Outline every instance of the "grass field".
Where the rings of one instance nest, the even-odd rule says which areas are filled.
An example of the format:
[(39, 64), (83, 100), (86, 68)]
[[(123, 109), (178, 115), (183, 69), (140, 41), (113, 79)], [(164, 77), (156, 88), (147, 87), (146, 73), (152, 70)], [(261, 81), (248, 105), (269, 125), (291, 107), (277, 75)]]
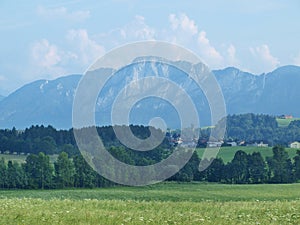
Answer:
[[(247, 154), (255, 152), (260, 152), (262, 155), (264, 157), (273, 156), (272, 147), (259, 147), (237, 146), (235, 147), (224, 147), (220, 148), (220, 150), (217, 156), (217, 157), (222, 158), (225, 163), (226, 163), (232, 160), (235, 154), (238, 150), (241, 150), (247, 153)], [(287, 148), (286, 149), (291, 159), (292, 158), (296, 155), (297, 149)], [(200, 148), (196, 150), (200, 158), (201, 158), (205, 149), (204, 148)]]
[(15, 161), (19, 163), (24, 163), (27, 156), (25, 155), (21, 155), (5, 154), (0, 154), (0, 159), (3, 158), (6, 160), (4, 161), (12, 160), (10, 161)]
[(277, 122), (279, 127), (285, 127), (289, 125), (290, 123), (291, 122), (295, 120), (300, 120), (300, 118), (292, 118), (284, 119), (276, 118)]
[[(26, 155), (22, 155), (6, 154), (0, 154), (0, 159), (3, 158), (6, 160), (4, 161), (9, 161), (9, 160), (18, 162), (19, 163), (24, 163), (26, 159), (27, 156)], [(55, 162), (58, 156), (59, 155), (50, 155), (50, 160), (52, 163)]]
[(0, 191), (0, 224), (300, 224), (300, 184), (270, 185), (232, 185), (192, 183), (190, 184), (163, 183), (145, 187), (121, 187), (97, 189), (71, 190), (30, 190), (20, 191), (16, 190)]

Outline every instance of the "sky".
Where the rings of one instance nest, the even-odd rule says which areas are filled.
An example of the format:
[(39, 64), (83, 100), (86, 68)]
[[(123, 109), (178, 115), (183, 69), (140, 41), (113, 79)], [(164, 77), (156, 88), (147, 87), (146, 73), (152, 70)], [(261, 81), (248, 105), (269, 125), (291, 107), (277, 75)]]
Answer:
[(210, 69), (220, 69), (231, 66), (256, 74), (266, 73), (285, 65), (300, 65), (300, 0), (267, 0), (263, 1), (253, 0), (213, 0), (209, 1), (195, 0), (167, 0), (161, 1), (151, 0), (117, 0), (95, 1), (87, 0), (49, 1), (18, 1), (0, 0), (0, 95), (8, 95), (18, 88), (27, 83), (40, 79), (52, 79), (71, 74), (83, 74), (94, 61), (110, 50), (124, 44), (145, 40), (155, 40), (166, 41), (180, 45), (194, 51)]

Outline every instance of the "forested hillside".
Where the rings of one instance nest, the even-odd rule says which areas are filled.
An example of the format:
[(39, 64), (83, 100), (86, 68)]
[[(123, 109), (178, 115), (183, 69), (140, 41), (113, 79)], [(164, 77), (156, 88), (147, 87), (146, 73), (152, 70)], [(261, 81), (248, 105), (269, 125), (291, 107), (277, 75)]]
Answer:
[(263, 115), (252, 114), (248, 113), (250, 114), (232, 115), (227, 116), (226, 121), (227, 125), (226, 130), (225, 140), (245, 141), (250, 143), (262, 141), (272, 146), (279, 144), (280, 145), (287, 146), (291, 142), (300, 140), (300, 120), (296, 120), (291, 122), (288, 126), (284, 127), (279, 127), (275, 116)]

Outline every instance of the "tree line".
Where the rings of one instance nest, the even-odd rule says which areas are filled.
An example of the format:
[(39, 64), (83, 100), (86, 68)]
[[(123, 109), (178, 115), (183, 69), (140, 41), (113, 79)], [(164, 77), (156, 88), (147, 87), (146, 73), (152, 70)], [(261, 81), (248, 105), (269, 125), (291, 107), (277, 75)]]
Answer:
[[(209, 163), (210, 165), (206, 170), (199, 172), (198, 167), (201, 160), (195, 152), (187, 164), (173, 176), (168, 179), (168, 181), (188, 182), (195, 181), (215, 182), (231, 184), (248, 184), (271, 183), (292, 183), (300, 180), (300, 152), (299, 150), (293, 160), (289, 158), (287, 151), (282, 146), (275, 146), (273, 149), (273, 157), (267, 157), (266, 161), (259, 152), (255, 152), (248, 154), (240, 150), (235, 153), (234, 157), (229, 163), (225, 164), (221, 158), (217, 158), (212, 161), (205, 159), (203, 163)], [(51, 164), (49, 155), (42, 153), (36, 154), (31, 154), (27, 156), (25, 163), (19, 163), (10, 161), (6, 162), (3, 157), (0, 161), (0, 189), (27, 189), (82, 188), (107, 187), (117, 185), (101, 176), (90, 167), (90, 166), (80, 154), (70, 157), (66, 152), (61, 152), (55, 162)], [(136, 165), (148, 165), (156, 161), (141, 157), (130, 158), (130, 154), (122, 147), (113, 147), (109, 151), (119, 158), (119, 160)], [(160, 151), (156, 151), (157, 160), (167, 157)], [(127, 176), (124, 170), (122, 176)]]
[[(39, 152), (43, 152), (48, 155), (54, 154), (58, 154), (63, 151), (67, 153), (71, 156), (75, 155), (79, 153), (72, 129), (66, 130), (57, 130), (51, 126), (32, 126), (24, 130), (20, 131), (15, 128), (11, 129), (0, 129), (0, 152), (2, 153), (6, 152), (11, 154), (14, 153), (18, 154), (23, 153), (38, 154)], [(279, 127), (274, 116), (266, 115), (259, 115), (248, 113), (250, 114), (232, 115), (226, 116), (226, 132), (224, 141), (234, 141), (238, 142), (242, 141), (250, 143), (263, 141), (271, 146), (279, 145), (288, 146), (288, 144), (294, 141), (300, 141), (300, 120), (292, 121), (287, 127)], [(106, 147), (109, 148), (112, 146), (122, 146), (115, 134), (112, 126), (105, 126), (103, 127), (96, 127), (98, 133)], [(150, 135), (149, 127), (134, 125), (130, 125), (130, 129), (138, 138), (145, 139)], [(206, 142), (208, 141), (212, 128), (199, 129), (199, 136), (198, 147), (206, 147)], [(163, 148), (172, 148), (166, 136), (164, 142), (159, 146)], [(180, 135), (180, 131), (176, 132), (172, 135)], [(224, 120), (217, 125), (224, 124)]]
[(261, 152), (253, 152), (252, 154), (248, 154), (241, 150), (237, 151), (234, 156), (234, 158), (228, 163), (226, 165), (220, 157), (212, 161), (210, 166), (205, 171), (201, 172), (201, 180), (212, 182), (217, 182), (233, 184), (248, 184), (271, 183), (292, 183), (300, 180), (300, 150), (297, 151), (297, 155), (293, 159), (290, 159), (287, 151), (281, 146), (276, 146), (272, 148), (274, 156), (264, 159), (260, 153)]
[(113, 183), (105, 179), (96, 173), (86, 162), (81, 155), (77, 155), (72, 158), (69, 158), (67, 153), (61, 152), (54, 164), (50, 162), (50, 157), (42, 152), (38, 154), (30, 154), (26, 159), (25, 163), (12, 162), (12, 161), (5, 162), (4, 157), (0, 161), (0, 188), (5, 189), (10, 189), (14, 188), (19, 189), (38, 189), (71, 188), (87, 188), (113, 186)]
[[(0, 153), (21, 154), (19, 153), (26, 154), (28, 153), (33, 154), (38, 154), (40, 151), (48, 155), (57, 154), (64, 151), (65, 152), (72, 156), (79, 153), (74, 136), (73, 129), (65, 130), (58, 130), (51, 126), (36, 125), (31, 127), (24, 130), (17, 130), (16, 128), (8, 129), (0, 129)], [(114, 132), (114, 128), (111, 126), (106, 126), (102, 127), (96, 127), (96, 129), (103, 142), (106, 147), (116, 146), (120, 146), (122, 145), (116, 136)], [(140, 125), (130, 125), (129, 127), (135, 136), (141, 139), (144, 139), (150, 136), (150, 132), (149, 127), (144, 126)], [(166, 139), (160, 146), (163, 147), (168, 147), (168, 143)]]

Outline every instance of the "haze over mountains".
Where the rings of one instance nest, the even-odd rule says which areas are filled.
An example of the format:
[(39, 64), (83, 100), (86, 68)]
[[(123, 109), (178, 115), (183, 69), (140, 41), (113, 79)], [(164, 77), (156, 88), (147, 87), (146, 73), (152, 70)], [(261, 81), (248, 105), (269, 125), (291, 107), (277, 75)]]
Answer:
[[(223, 92), (228, 114), (253, 113), (261, 113), (275, 115), (290, 114), (296, 117), (300, 117), (300, 108), (298, 104), (300, 93), (300, 67), (294, 66), (283, 66), (267, 74), (257, 75), (241, 71), (239, 69), (231, 67), (220, 70), (212, 71), (215, 75)], [(81, 75), (69, 75), (52, 81), (44, 80), (39, 80), (26, 85), (16, 91), (3, 99), (0, 95), (0, 128), (10, 128), (14, 127), (21, 129), (37, 124), (51, 125), (57, 128), (72, 128), (72, 108), (73, 100), (79, 80), (81, 79)], [(96, 119), (97, 125), (109, 125), (111, 105), (119, 92), (129, 80), (124, 79), (125, 75), (131, 74), (131, 80), (137, 77), (143, 77), (147, 74), (152, 74), (170, 78), (190, 91), (187, 92), (196, 103), (200, 117), (201, 126), (210, 125), (210, 113), (207, 102), (201, 90), (196, 90), (195, 85), (189, 81), (183, 79), (181, 73), (171, 68), (165, 68), (165, 66), (158, 63), (143, 64), (135, 64), (121, 71), (116, 75), (102, 91), (96, 105)], [(152, 117), (161, 116), (165, 119), (169, 127), (174, 127), (178, 126), (178, 122), (172, 122), (177, 117), (176, 110), (166, 103), (153, 98), (150, 98), (136, 105), (132, 111), (132, 123), (147, 124)]]

